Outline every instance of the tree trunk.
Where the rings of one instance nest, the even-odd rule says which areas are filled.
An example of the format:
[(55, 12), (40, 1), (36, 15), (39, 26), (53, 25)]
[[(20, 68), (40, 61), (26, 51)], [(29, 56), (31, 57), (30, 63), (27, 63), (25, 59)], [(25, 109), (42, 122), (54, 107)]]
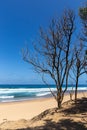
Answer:
[(70, 92), (70, 101), (72, 101), (72, 98), (73, 94), (74, 93)]
[(60, 110), (61, 108), (61, 104), (62, 102), (57, 100), (57, 105)]
[(62, 104), (62, 98), (60, 93), (58, 93), (57, 98), (57, 105), (59, 109), (61, 108)]
[(75, 93), (75, 104), (77, 101), (77, 94), (78, 82), (78, 77), (77, 75), (76, 82)]

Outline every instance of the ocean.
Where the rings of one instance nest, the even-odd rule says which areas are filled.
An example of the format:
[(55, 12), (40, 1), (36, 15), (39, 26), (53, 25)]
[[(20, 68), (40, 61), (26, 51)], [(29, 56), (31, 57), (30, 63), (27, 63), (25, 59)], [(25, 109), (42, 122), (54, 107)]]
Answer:
[[(0, 85), (0, 102), (10, 102), (17, 101), (30, 100), (38, 98), (48, 97), (51, 96), (50, 90), (49, 90), (48, 86), (44, 85)], [(87, 91), (87, 85), (79, 85), (78, 90), (79, 91)], [(50, 85), (52, 91), (56, 92), (56, 88), (55, 85)], [(70, 92), (68, 91), (72, 90), (72, 88), (69, 84), (68, 89), (67, 93), (68, 92)], [(63, 86), (63, 90), (64, 88), (66, 86)], [(73, 89), (74, 91), (74, 86)]]

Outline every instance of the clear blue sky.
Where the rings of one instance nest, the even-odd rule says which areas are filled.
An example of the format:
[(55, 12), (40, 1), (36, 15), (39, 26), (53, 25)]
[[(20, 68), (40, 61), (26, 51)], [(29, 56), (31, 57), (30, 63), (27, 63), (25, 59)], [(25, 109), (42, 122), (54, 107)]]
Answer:
[(83, 0), (1, 0), (0, 3), (0, 84), (22, 84), (30, 83), (28, 84), (37, 83), (42, 83), (42, 81), (39, 75), (37, 74), (32, 70), (30, 65), (26, 63), (22, 60), (21, 49), (22, 48), (24, 47), (26, 42), (29, 43), (31, 43), (36, 37), (38, 33), (39, 27), (41, 26), (46, 28), (48, 26), (51, 19), (52, 18), (56, 16), (60, 16), (60, 15), (64, 9), (68, 7), (73, 9), (77, 12), (80, 5), (82, 4)]

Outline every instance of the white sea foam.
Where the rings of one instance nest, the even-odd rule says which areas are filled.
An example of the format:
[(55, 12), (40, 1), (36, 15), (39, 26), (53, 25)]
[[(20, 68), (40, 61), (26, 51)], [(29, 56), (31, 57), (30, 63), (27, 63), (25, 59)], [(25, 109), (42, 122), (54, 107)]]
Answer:
[[(28, 98), (28, 97), (31, 98), (34, 96), (34, 97), (38, 97), (45, 96), (50, 94), (50, 89), (48, 88), (0, 88), (0, 99), (1, 101), (5, 100), (9, 99), (8, 100), (16, 99), (19, 100), (16, 98), (21, 96), (22, 98), (23, 101), (23, 98)], [(81, 90), (86, 91), (87, 91), (87, 87), (77, 87), (79, 88), (77, 89), (83, 91)], [(51, 88), (52, 91), (56, 91), (56, 88)], [(73, 87), (68, 87), (68, 90), (72, 90), (72, 88)], [(75, 90), (75, 86), (73, 89), (74, 90)], [(23, 93), (23, 97), (22, 96)]]
[[(78, 90), (84, 90), (82, 91), (86, 90), (87, 92), (87, 87), (78, 87)], [(72, 90), (72, 87), (70, 87), (66, 90)], [(73, 90), (75, 90), (75, 87), (73, 87)]]
[[(49, 88), (16, 88), (12, 89), (8, 88), (0, 88), (0, 94), (8, 94), (12, 93), (10, 94), (15, 93), (37, 93), (40, 92), (38, 93), (46, 92), (50, 92)], [(78, 90), (87, 90), (87, 87), (78, 87)], [(52, 91), (56, 91), (56, 88), (51, 88)], [(68, 90), (72, 90), (72, 87), (69, 87)], [(75, 88), (74, 86), (73, 91)], [(64, 88), (63, 87), (63, 89), (64, 89)]]
[[(28, 88), (22, 88), (14, 89), (16, 88), (12, 89), (0, 89), (0, 94), (4, 94), (15, 93), (22, 93), (23, 91), (23, 93), (27, 92), (31, 93), (36, 92), (34, 93), (41, 92), (49, 92), (50, 91), (49, 88), (32, 88), (34, 89), (30, 88), (26, 89)], [(52, 91), (56, 91), (56, 88), (51, 88)]]
[(35, 95), (39, 97), (41, 96), (45, 96), (49, 94), (51, 94), (51, 92), (46, 92), (42, 93), (39, 93)]
[(78, 86), (78, 90), (87, 90), (87, 87), (83, 87), (79, 88)]
[(14, 98), (14, 96), (0, 96), (0, 99), (10, 99)]

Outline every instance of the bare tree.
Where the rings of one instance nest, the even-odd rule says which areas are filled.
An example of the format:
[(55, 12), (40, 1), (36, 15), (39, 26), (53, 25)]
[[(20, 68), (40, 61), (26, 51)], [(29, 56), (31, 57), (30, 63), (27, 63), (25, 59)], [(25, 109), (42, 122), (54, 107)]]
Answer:
[[(61, 105), (64, 97), (64, 93), (66, 92), (68, 86), (68, 82), (69, 72), (73, 62), (73, 54), (71, 50), (72, 37), (75, 29), (75, 16), (72, 10), (65, 10), (61, 18), (56, 20), (52, 20), (52, 21), (49, 27), (47, 32), (44, 32), (42, 28), (40, 30), (40, 35), (38, 43), (35, 43), (33, 47), (34, 51), (34, 54), (31, 54), (29, 50), (30, 49), (24, 49), (23, 52), (22, 51), (24, 61), (25, 61), (32, 65), (36, 71), (37, 72), (41, 73), (45, 75), (47, 74), (48, 75), (52, 78), (55, 84), (57, 92), (55, 93), (51, 91), (55, 99), (56, 99), (58, 108), (61, 108)], [(63, 90), (63, 85), (65, 81), (65, 85), (66, 84), (64, 89)]]
[(87, 68), (87, 61), (85, 57), (86, 57), (84, 45), (81, 43), (79, 44), (76, 46), (75, 45), (74, 56), (75, 56), (74, 60), (74, 64), (72, 65), (72, 69), (74, 76), (73, 78), (75, 82), (75, 103), (77, 100), (77, 93), (79, 80), (80, 76), (86, 73), (87, 73), (86, 66)]

